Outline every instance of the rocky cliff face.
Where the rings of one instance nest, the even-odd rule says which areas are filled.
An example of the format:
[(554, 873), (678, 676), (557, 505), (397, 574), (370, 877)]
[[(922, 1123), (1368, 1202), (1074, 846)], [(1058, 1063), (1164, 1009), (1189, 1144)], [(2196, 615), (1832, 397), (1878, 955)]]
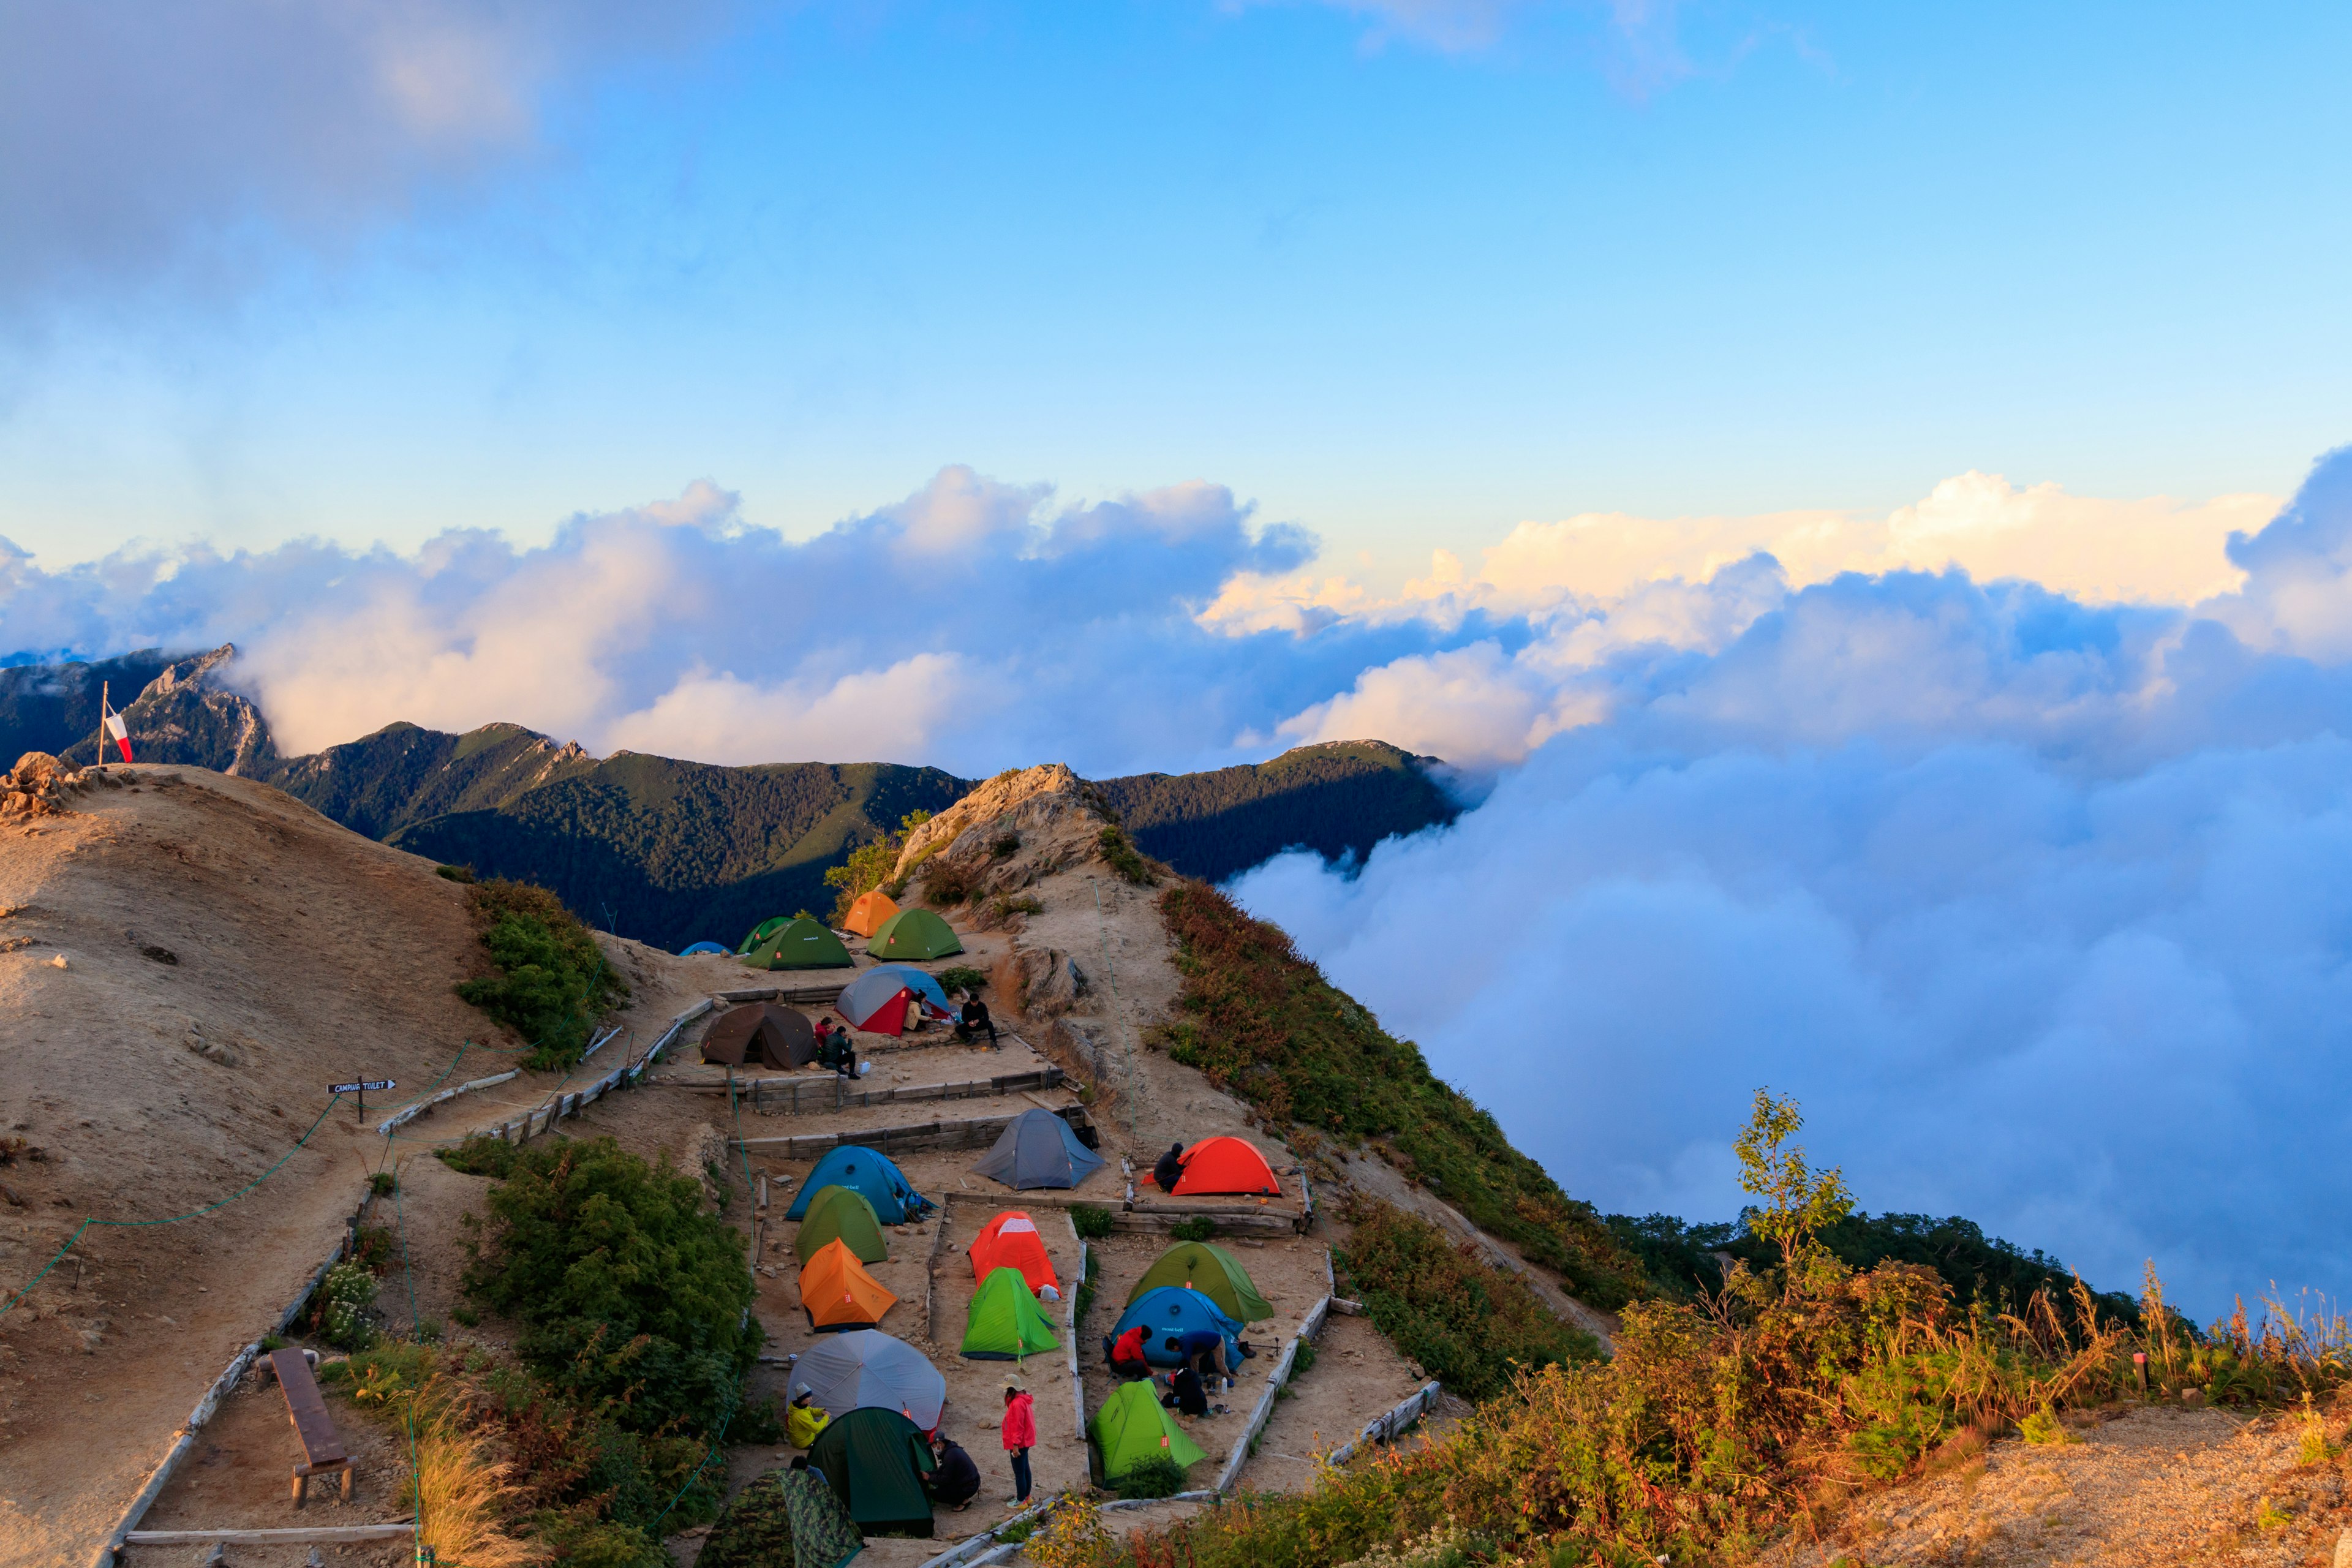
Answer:
[[(264, 716), (253, 700), (231, 689), (227, 679), (238, 650), (226, 644), (211, 652), (169, 664), (122, 711), (131, 733), (136, 762), (201, 766), (235, 776), (267, 779), (280, 761)], [(79, 741), (63, 754), (68, 763), (84, 766), (101, 761), (94, 736)]]

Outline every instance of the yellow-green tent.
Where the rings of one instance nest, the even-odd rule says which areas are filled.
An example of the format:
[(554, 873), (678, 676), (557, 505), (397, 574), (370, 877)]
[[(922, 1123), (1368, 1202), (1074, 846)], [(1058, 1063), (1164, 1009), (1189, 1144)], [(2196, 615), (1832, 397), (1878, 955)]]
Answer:
[(795, 1239), (795, 1253), (804, 1264), (826, 1243), (839, 1238), (861, 1262), (880, 1262), (887, 1258), (887, 1247), (873, 1205), (863, 1194), (848, 1187), (828, 1186), (819, 1191), (808, 1205)]
[(1143, 1379), (1120, 1384), (1089, 1422), (1089, 1432), (1101, 1457), (1105, 1480), (1115, 1480), (1137, 1465), (1157, 1458), (1170, 1458), (1181, 1471), (1207, 1456), (1194, 1444), (1159, 1401), (1152, 1380)]
[(967, 1332), (960, 1351), (964, 1357), (974, 1359), (1011, 1360), (1059, 1348), (1059, 1340), (1020, 1270), (1008, 1267), (992, 1269), (976, 1290), (969, 1310)]
[(868, 954), (886, 961), (925, 961), (963, 952), (963, 944), (942, 917), (927, 909), (906, 909), (890, 917), (876, 931), (867, 946)]

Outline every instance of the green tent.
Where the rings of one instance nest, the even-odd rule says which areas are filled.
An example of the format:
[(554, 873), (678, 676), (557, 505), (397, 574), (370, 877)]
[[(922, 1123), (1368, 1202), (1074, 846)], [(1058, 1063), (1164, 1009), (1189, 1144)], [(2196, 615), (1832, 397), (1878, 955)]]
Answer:
[(1228, 1316), (1244, 1323), (1271, 1320), (1274, 1310), (1257, 1290), (1244, 1267), (1232, 1254), (1208, 1242), (1183, 1242), (1167, 1250), (1139, 1279), (1127, 1300), (1129, 1306), (1147, 1290), (1163, 1286), (1190, 1287), (1208, 1295)]
[(845, 946), (833, 931), (813, 917), (799, 916), (761, 938), (742, 956), (747, 966), (767, 970), (790, 970), (854, 966), (854, 960)]
[(736, 949), (738, 954), (749, 954), (761, 943), (791, 923), (791, 917), (776, 916), (763, 921), (744, 937)]
[(867, 952), (877, 958), (899, 961), (930, 960), (963, 952), (963, 945), (944, 919), (936, 913), (924, 909), (907, 909), (889, 918), (877, 929), (868, 943)]
[(864, 1549), (862, 1536), (831, 1487), (815, 1469), (775, 1469), (762, 1474), (728, 1504), (711, 1528), (697, 1562), (700, 1568), (772, 1568), (780, 1563), (797, 1568), (839, 1568)]
[(796, 1255), (804, 1265), (822, 1247), (835, 1239), (841, 1240), (862, 1263), (880, 1262), (887, 1258), (887, 1247), (874, 1205), (861, 1194), (845, 1186), (826, 1186), (811, 1198), (794, 1242)]
[(1089, 1421), (1089, 1433), (1102, 1458), (1104, 1479), (1114, 1481), (1139, 1464), (1156, 1458), (1168, 1458), (1181, 1470), (1207, 1457), (1160, 1403), (1151, 1379), (1121, 1383)]
[(974, 1293), (969, 1310), (967, 1331), (960, 1352), (971, 1359), (1011, 1360), (1059, 1348), (1059, 1340), (1020, 1270), (1008, 1266), (992, 1269)]
[(868, 1532), (883, 1531), (927, 1538), (932, 1534), (931, 1502), (923, 1480), (936, 1468), (925, 1434), (901, 1412), (866, 1406), (835, 1417), (816, 1438), (809, 1453), (810, 1467), (823, 1473), (857, 1526)]

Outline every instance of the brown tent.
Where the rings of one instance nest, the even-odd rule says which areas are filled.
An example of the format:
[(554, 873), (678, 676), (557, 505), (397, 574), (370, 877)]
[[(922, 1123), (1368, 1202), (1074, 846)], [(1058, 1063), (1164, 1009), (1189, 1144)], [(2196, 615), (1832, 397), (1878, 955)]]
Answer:
[(737, 1007), (721, 1016), (709, 1029), (702, 1045), (702, 1060), (707, 1063), (784, 1068), (804, 1066), (815, 1058), (814, 1032), (807, 1017), (796, 1011), (770, 1003), (756, 1003)]

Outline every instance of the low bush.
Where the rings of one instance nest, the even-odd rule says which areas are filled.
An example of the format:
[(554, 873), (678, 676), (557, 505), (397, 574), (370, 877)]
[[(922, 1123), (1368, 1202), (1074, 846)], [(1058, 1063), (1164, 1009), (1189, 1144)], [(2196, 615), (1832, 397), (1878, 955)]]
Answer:
[(1098, 834), (1098, 847), (1103, 858), (1114, 872), (1126, 881), (1140, 886), (1157, 886), (1160, 879), (1153, 864), (1137, 851), (1120, 828), (1115, 826), (1105, 826)]
[(397, 1181), (394, 1173), (387, 1171), (376, 1171), (370, 1175), (370, 1192), (377, 1197), (392, 1196), (397, 1191)]
[(457, 1145), (437, 1148), (436, 1155), (453, 1170), (464, 1173), (503, 1178), (509, 1174), (522, 1145), (475, 1133)]
[(457, 994), (530, 1044), (525, 1065), (537, 1068), (568, 1068), (581, 1059), (599, 1017), (627, 995), (627, 989), (586, 927), (549, 890), (526, 883), (495, 879), (476, 883), (472, 898), (485, 948), (497, 973), (457, 984)]
[(1100, 1262), (1098, 1254), (1090, 1248), (1086, 1254), (1084, 1271), (1073, 1306), (1072, 1323), (1075, 1331), (1082, 1335), (1087, 1314), (1098, 1290)]
[(477, 880), (472, 866), (450, 865), (441, 865), (436, 868), (436, 875), (444, 879), (462, 884), (472, 884)]
[(829, 923), (838, 927), (846, 920), (850, 907), (862, 894), (887, 885), (894, 900), (904, 888), (890, 879), (906, 837), (933, 815), (927, 810), (917, 810), (902, 816), (898, 833), (887, 833), (852, 848), (842, 865), (830, 868), (824, 873), (824, 884), (837, 890)]
[(1173, 1239), (1181, 1242), (1207, 1241), (1218, 1233), (1214, 1220), (1206, 1215), (1195, 1215), (1175, 1222), (1171, 1227), (1170, 1234)]
[(993, 900), (992, 907), (1000, 920), (1015, 914), (1034, 915), (1042, 912), (1044, 907), (1040, 900), (1031, 894), (1000, 897)]
[(923, 889), (926, 899), (935, 906), (951, 908), (966, 903), (977, 891), (979, 885), (978, 868), (965, 862), (939, 858), (929, 861), (923, 876)]
[(935, 977), (942, 990), (951, 994), (960, 990), (976, 997), (988, 981), (988, 973), (973, 966), (951, 966), (938, 973)]
[(394, 1260), (397, 1239), (390, 1227), (380, 1226), (361, 1226), (352, 1234), (352, 1258), (373, 1276), (381, 1276), (388, 1270)]
[(1559, 1320), (1524, 1281), (1486, 1261), (1471, 1245), (1458, 1245), (1431, 1222), (1384, 1203), (1360, 1202), (1346, 1213), (1353, 1232), (1333, 1260), (1349, 1293), (1362, 1302), (1377, 1328), (1431, 1376), (1467, 1398), (1488, 1398), (1507, 1389), (1519, 1369), (1599, 1360), (1602, 1348), (1594, 1337)]
[(702, 1184), (667, 1167), (656, 1169), (608, 1138), (584, 1142), (547, 1139), (516, 1149), (503, 1180), (487, 1194), (488, 1229), (462, 1279), (477, 1301), (525, 1325), (519, 1350), (525, 1363), (566, 1394), (612, 1410), (618, 1424), (639, 1433), (677, 1430), (747, 1439), (773, 1423), (772, 1414), (739, 1410), (742, 1381), (755, 1360), (762, 1333), (745, 1314), (754, 1294), (740, 1233), (704, 1209)]
[(320, 1300), (314, 1310), (319, 1333), (333, 1347), (348, 1352), (362, 1351), (375, 1341), (377, 1332), (366, 1311), (376, 1297), (379, 1289), (374, 1274), (358, 1259), (348, 1259), (331, 1268), (320, 1287)]
[(1185, 1472), (1169, 1458), (1156, 1456), (1136, 1463), (1112, 1481), (1113, 1488), (1121, 1499), (1153, 1499), (1171, 1497), (1185, 1489)]
[(1081, 1237), (1091, 1240), (1108, 1237), (1115, 1229), (1115, 1216), (1110, 1210), (1094, 1205), (1074, 1204), (1068, 1211), (1075, 1227)]

